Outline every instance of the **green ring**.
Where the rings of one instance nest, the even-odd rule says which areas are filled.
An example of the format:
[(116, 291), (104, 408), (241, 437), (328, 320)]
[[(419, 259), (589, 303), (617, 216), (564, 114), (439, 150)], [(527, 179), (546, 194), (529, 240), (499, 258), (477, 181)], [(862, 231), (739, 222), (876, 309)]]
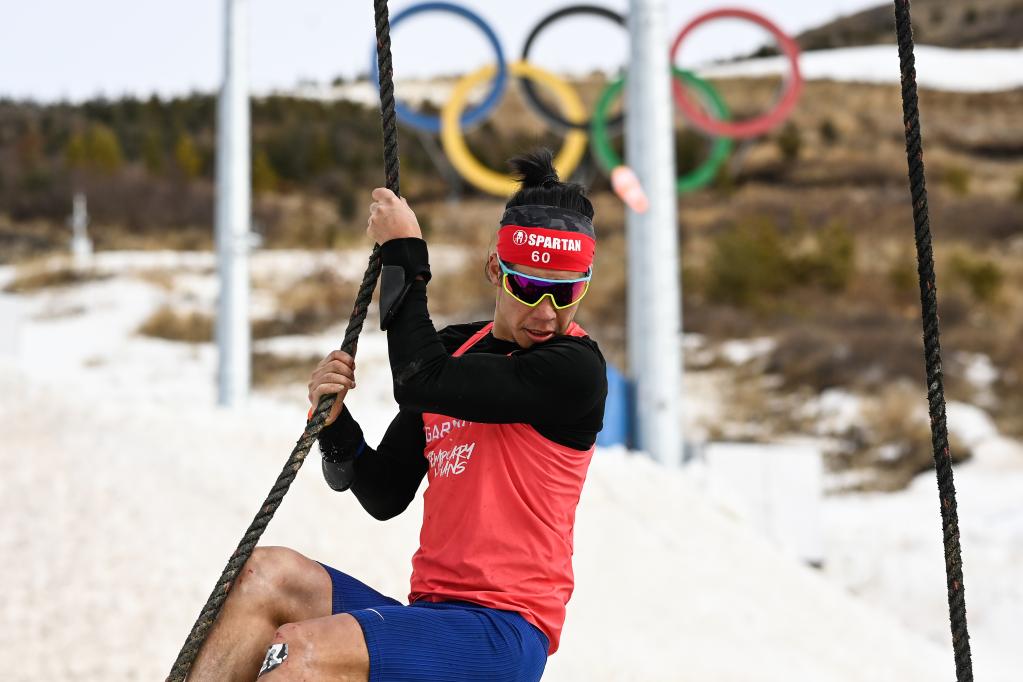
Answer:
[[(592, 149), (599, 163), (608, 174), (623, 163), (612, 147), (607, 128), (607, 116), (611, 103), (620, 95), (626, 78), (622, 76), (607, 86), (596, 104), (591, 124)], [(714, 179), (720, 167), (727, 159), (731, 153), (734, 143), (732, 139), (718, 136), (714, 141), (708, 159), (697, 168), (676, 180), (676, 191), (680, 194), (688, 193), (704, 187)], [(711, 84), (692, 73), (673, 67), (673, 76), (686, 86), (694, 89), (704, 96), (712, 114), (721, 121), (730, 119), (730, 111), (721, 96)]]

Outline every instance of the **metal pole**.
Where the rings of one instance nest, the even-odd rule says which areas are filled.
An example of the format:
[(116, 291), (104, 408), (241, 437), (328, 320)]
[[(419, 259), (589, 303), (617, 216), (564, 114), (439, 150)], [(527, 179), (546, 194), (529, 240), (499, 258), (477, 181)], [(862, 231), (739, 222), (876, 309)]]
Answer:
[(89, 267), (92, 252), (92, 243), (87, 233), (87, 229), (89, 220), (88, 215), (86, 195), (81, 192), (76, 192), (73, 197), (73, 210), (71, 219), (72, 231), (72, 238), (71, 245), (73, 269), (80, 271)]
[(662, 463), (676, 467), (682, 462), (683, 442), (681, 423), (682, 350), (681, 297), (679, 270), (676, 203), (674, 188), (674, 153), (666, 6), (664, 0), (629, 0), (630, 61), (628, 77), (626, 147), (627, 162), (636, 173), (650, 200), (649, 210), (642, 214), (628, 213), (629, 278), (629, 358), (637, 385), (637, 445)]
[(216, 177), (216, 210), (215, 223), (220, 290), (216, 329), (219, 355), (218, 370), (218, 403), (230, 407), (242, 402), (248, 394), (250, 382), (249, 281), (247, 256), (250, 243), (250, 125), (247, 74), (247, 41), (248, 0), (225, 0), (225, 26), (224, 79), (218, 102)]

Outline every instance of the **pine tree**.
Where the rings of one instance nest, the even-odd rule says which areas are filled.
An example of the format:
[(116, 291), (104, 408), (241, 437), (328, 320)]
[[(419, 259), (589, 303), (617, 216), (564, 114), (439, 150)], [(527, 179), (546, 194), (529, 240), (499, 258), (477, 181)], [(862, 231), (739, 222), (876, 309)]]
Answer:
[(177, 166), (186, 179), (191, 180), (199, 176), (202, 168), (202, 159), (197, 149), (193, 138), (187, 133), (182, 133), (179, 137), (175, 146), (174, 155)]
[(85, 148), (87, 164), (103, 172), (111, 174), (119, 170), (123, 162), (123, 154), (121, 146), (117, 137), (111, 128), (102, 124), (93, 124), (85, 135)]
[(258, 195), (270, 191), (274, 191), (277, 187), (279, 180), (278, 176), (274, 169), (269, 157), (265, 149), (259, 149), (254, 157), (252, 165), (252, 185), (254, 193)]
[(157, 176), (162, 174), (164, 167), (164, 152), (162, 140), (158, 130), (152, 129), (146, 132), (142, 144), (142, 151), (141, 151), (143, 162), (149, 174)]

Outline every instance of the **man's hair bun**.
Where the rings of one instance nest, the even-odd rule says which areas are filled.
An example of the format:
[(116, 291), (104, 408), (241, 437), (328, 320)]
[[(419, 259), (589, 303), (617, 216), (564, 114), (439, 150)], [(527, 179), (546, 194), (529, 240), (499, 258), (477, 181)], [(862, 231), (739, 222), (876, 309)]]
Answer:
[(507, 201), (506, 208), (518, 205), (528, 205), (533, 204), (554, 206), (573, 210), (584, 215), (588, 218), (593, 219), (593, 207), (586, 195), (586, 188), (578, 183), (562, 182), (554, 165), (554, 154), (549, 148), (542, 147), (509, 159), (509, 165), (512, 170), (512, 175), (520, 184), (520, 189)]
[(559, 182), (559, 177), (553, 163), (553, 154), (549, 148), (540, 148), (528, 153), (510, 159), (509, 164), (512, 169), (512, 174), (521, 184), (522, 188), (539, 187)]

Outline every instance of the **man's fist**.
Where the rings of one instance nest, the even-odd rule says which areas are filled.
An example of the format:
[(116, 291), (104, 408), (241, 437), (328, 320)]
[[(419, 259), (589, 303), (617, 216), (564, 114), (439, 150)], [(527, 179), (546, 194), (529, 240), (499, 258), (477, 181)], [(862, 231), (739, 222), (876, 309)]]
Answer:
[(321, 397), (325, 395), (338, 394), (324, 425), (330, 425), (340, 413), (344, 399), (348, 391), (355, 388), (355, 361), (350, 355), (339, 350), (331, 353), (320, 362), (314, 371), (308, 385), (309, 389), (308, 397), (313, 409), (317, 406)]
[(367, 233), (376, 243), (381, 245), (390, 240), (409, 237), (422, 238), (421, 230), (416, 217), (404, 198), (399, 198), (390, 190), (386, 188), (376, 188), (372, 193), (373, 201), (370, 206), (370, 214), (368, 222)]

